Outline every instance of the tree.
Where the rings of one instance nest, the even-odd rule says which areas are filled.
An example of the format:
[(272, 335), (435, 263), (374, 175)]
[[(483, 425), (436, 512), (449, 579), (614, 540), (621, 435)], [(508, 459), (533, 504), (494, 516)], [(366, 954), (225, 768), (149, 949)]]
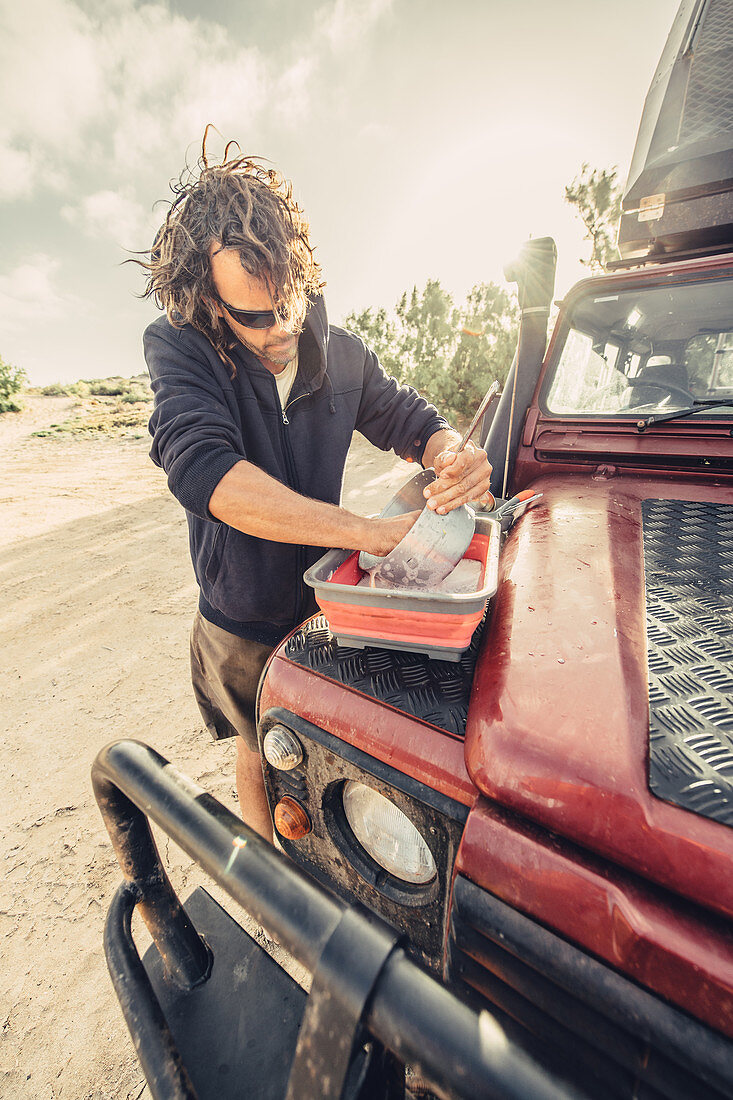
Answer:
[(518, 309), (506, 292), (494, 284), (480, 284), (472, 289), (464, 303), (458, 307), (438, 280), (430, 279), (421, 291), (416, 287), (403, 293), (391, 314), (383, 308), (350, 313), (345, 320), (345, 326), (360, 335), (379, 357), (384, 368), (401, 382), (415, 387), (446, 415), (459, 421), (469, 419), (494, 378), (506, 380), (516, 344)]
[(621, 211), (621, 188), (618, 182), (616, 167), (606, 170), (590, 169), (588, 164), (584, 163), (578, 176), (565, 189), (565, 200), (575, 208), (586, 229), (585, 238), (591, 241), (592, 251), (590, 259), (581, 261), (595, 273), (602, 271), (610, 261), (618, 256), (616, 242)]
[(345, 327), (359, 335), (378, 356), (384, 369), (402, 383), (411, 385), (425, 393), (434, 393), (441, 377), (445, 373), (452, 350), (455, 311), (451, 297), (441, 286), (438, 280), (429, 280), (423, 290), (413, 287), (412, 291), (403, 293), (391, 314), (383, 307), (376, 309), (370, 308), (348, 314), (344, 322)]
[(445, 399), (445, 407), (457, 417), (467, 418), (475, 411), (492, 381), (496, 379), (503, 385), (507, 378), (517, 343), (519, 312), (516, 302), (504, 290), (492, 283), (482, 283), (471, 289), (459, 313), (458, 340), (449, 368), (451, 388)]
[(376, 309), (370, 307), (357, 312), (350, 312), (344, 320), (344, 327), (361, 337), (377, 356), (387, 373), (401, 379), (401, 363), (395, 323), (388, 315), (387, 311), (383, 306)]
[(443, 289), (439, 281), (430, 279), (420, 293), (414, 286), (409, 299), (405, 292), (396, 307), (396, 325), (401, 365), (400, 380), (408, 383), (423, 393), (433, 395), (438, 393), (446, 373), (454, 339), (455, 321), (455, 308), (450, 294)]

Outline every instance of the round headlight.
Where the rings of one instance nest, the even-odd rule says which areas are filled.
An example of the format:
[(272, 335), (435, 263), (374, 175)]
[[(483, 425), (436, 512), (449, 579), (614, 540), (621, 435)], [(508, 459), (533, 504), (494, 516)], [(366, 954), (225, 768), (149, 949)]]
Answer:
[(301, 743), (287, 728), (281, 725), (274, 725), (266, 734), (263, 740), (263, 751), (265, 758), (270, 765), (280, 770), (289, 771), (298, 766), (303, 761), (303, 751)]
[(359, 842), (373, 859), (388, 872), (407, 882), (421, 884), (429, 882), (436, 875), (436, 866), (431, 852), (422, 836), (409, 819), (394, 803), (373, 789), (357, 781), (347, 781), (343, 791), (343, 808), (349, 824)]

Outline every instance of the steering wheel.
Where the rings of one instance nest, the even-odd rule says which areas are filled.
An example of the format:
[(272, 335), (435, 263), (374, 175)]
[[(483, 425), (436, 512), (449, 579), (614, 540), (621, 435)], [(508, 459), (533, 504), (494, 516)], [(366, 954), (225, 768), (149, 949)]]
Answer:
[[(647, 380), (641, 378), (637, 379), (629, 380), (627, 384), (633, 389), (637, 387), (647, 387), (662, 391), (669, 396), (678, 396), (684, 399), (685, 404), (692, 404), (695, 400), (695, 396), (688, 390), (683, 387), (670, 382), (659, 381), (651, 379)], [(643, 402), (646, 404), (650, 402)]]

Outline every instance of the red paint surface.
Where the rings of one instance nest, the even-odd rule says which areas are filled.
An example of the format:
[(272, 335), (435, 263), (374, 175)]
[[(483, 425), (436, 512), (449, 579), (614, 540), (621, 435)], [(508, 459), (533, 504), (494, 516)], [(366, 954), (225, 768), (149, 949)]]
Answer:
[(713, 500), (733, 505), (733, 486), (620, 477), (602, 481), (574, 476), (540, 479), (532, 486), (546, 495), (521, 519), (503, 550), (498, 595), (478, 660), (466, 733), (466, 765), (478, 788), (492, 799), (582, 845), (708, 907), (733, 916), (733, 829), (657, 799), (648, 789), (647, 768), (649, 718), (641, 501), (646, 498)]
[(733, 937), (723, 921), (713, 923), (697, 914), (695, 908), (598, 861), (562, 844), (481, 800), (470, 813), (456, 863), (457, 870), (500, 899), (607, 962), (620, 971), (733, 1038)]
[[(427, 646), (436, 646), (458, 650), (468, 648), (471, 638), (483, 615), (483, 607), (470, 611), (455, 610), (455, 603), (436, 594), (434, 610), (423, 610), (425, 602), (415, 601), (415, 610), (396, 609), (391, 604), (389, 595), (385, 594), (381, 605), (358, 605), (340, 601), (336, 591), (332, 600), (324, 598), (323, 590), (317, 590), (316, 599), (333, 632), (341, 637), (348, 636), (373, 639), (377, 642), (387, 639)], [(332, 582), (356, 586), (366, 573), (358, 567), (358, 551), (348, 557), (333, 573)], [(490, 540), (486, 535), (475, 534), (463, 558), (482, 562), (479, 587), (484, 586)]]
[(284, 707), (397, 770), (465, 805), (472, 805), (476, 791), (466, 771), (462, 740), (361, 693), (330, 680), (309, 669), (294, 664), (284, 657), (282, 644), (271, 660), (260, 698), (260, 714), (274, 706)]

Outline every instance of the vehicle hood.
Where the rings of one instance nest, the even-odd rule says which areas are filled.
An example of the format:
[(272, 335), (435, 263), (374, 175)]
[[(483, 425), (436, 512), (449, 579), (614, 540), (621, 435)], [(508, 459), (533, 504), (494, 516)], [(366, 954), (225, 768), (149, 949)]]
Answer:
[(643, 500), (713, 501), (733, 506), (733, 487), (622, 477), (600, 480), (573, 477), (543, 478), (532, 485), (545, 496), (517, 522), (503, 550), (499, 586), (477, 666), (466, 731), (466, 766), (480, 792), (554, 832), (702, 904), (733, 916), (733, 828), (660, 799), (649, 790), (649, 673), (642, 512)]

